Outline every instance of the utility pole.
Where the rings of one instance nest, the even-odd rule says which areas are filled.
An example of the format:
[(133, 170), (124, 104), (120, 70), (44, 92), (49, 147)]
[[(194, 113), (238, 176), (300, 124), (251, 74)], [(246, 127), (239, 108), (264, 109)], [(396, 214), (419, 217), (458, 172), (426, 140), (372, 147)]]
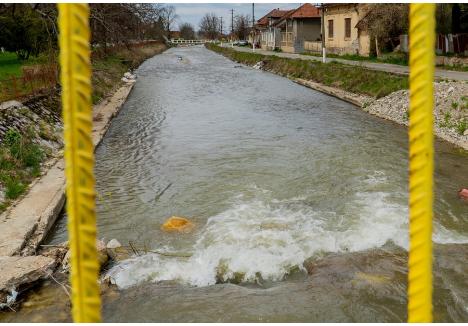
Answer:
[(233, 35), (234, 31), (234, 18), (233, 20), (234, 15), (233, 12), (234, 14), (234, 9), (232, 9), (230, 10), (231, 14), (231, 35)]
[(222, 38), (223, 35), (223, 17), (219, 17), (220, 19), (220, 32)]
[(252, 49), (254, 53), (255, 51), (255, 28), (254, 30), (255, 20), (254, 7), (254, 3), (252, 3)]
[(233, 37), (234, 33), (234, 9), (230, 9), (231, 15), (231, 33), (230, 37), (231, 41), (231, 47), (234, 47)]
[(325, 63), (326, 63), (326, 56), (325, 35), (325, 6), (323, 2), (321, 5), (321, 18), (322, 42), (322, 62)]

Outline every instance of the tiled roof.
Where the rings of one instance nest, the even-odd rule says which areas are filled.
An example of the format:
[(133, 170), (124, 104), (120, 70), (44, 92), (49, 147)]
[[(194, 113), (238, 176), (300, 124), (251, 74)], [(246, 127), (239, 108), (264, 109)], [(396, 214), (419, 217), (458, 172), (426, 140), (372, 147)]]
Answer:
[(319, 18), (321, 17), (321, 13), (320, 9), (308, 3), (305, 4), (296, 9), (291, 10), (280, 19), (276, 24), (277, 25), (282, 25), (282, 24), (285, 20), (290, 18), (294, 19), (315, 18)]
[(268, 18), (280, 18), (284, 16), (286, 14), (290, 12), (289, 10), (284, 10), (274, 9), (268, 13), (257, 21), (257, 25), (260, 26), (264, 26), (268, 25)]
[(301, 6), (293, 12), (290, 16), (292, 18), (321, 18), (320, 9), (314, 6), (309, 3), (305, 3), (305, 4)]
[(285, 10), (273, 9), (268, 15), (267, 13), (267, 17), (276, 18), (280, 18), (284, 16), (285, 14), (289, 12), (289, 10)]

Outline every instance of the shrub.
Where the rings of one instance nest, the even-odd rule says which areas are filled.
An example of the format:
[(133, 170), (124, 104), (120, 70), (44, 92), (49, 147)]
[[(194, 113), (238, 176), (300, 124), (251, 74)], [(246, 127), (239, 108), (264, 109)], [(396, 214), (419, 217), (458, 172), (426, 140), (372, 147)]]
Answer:
[(4, 183), (5, 185), (5, 194), (6, 198), (11, 199), (15, 199), (19, 197), (26, 189), (26, 185), (17, 179), (13, 177), (6, 177), (6, 179)]
[(11, 154), (14, 158), (18, 159), (21, 154), (21, 147), (22, 137), (20, 133), (16, 130), (12, 129), (10, 129), (6, 132), (5, 137), (5, 143), (9, 149), (9, 150)]
[(468, 127), (468, 123), (466, 119), (462, 119), (457, 123), (456, 128), (457, 132), (461, 135), (463, 135), (465, 131), (466, 131)]

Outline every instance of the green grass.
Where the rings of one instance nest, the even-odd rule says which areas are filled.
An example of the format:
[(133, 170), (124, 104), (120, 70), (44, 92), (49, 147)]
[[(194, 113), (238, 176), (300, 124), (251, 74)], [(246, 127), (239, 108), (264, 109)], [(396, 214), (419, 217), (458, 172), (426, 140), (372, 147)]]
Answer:
[(207, 43), (206, 47), (214, 51), (222, 54), (235, 61), (249, 65), (253, 65), (260, 61), (264, 61), (264, 69), (292, 77), (310, 80), (329, 86), (340, 88), (350, 92), (363, 94), (378, 98), (385, 96), (395, 91), (408, 88), (408, 78), (406, 77), (380, 71), (371, 70), (360, 67), (347, 65), (335, 62), (325, 63), (314, 61), (297, 59), (283, 58), (274, 55), (266, 56), (261, 54), (244, 52), (239, 52), (229, 48), (224, 48)]
[(4, 52), (6, 53), (0, 53), (0, 79), (8, 78), (10, 76), (20, 76), (21, 74), (21, 67), (23, 63), (17, 59), (16, 54), (14, 53), (8, 52)]
[(6, 202), (0, 203), (0, 211), (4, 210), (8, 205), (10, 200), (14, 200), (24, 193), (29, 183), (40, 174), (40, 168), (41, 164), (46, 157), (45, 153), (39, 145), (35, 144), (32, 140), (35, 135), (31, 129), (21, 133), (13, 128), (7, 131), (0, 147), (0, 183), (4, 189), (5, 193)]
[(466, 130), (468, 129), (468, 121), (465, 119), (461, 119), (455, 126), (456, 131), (461, 135), (463, 135)]
[[(327, 54), (327, 57), (347, 60), (367, 62), (383, 63), (400, 65), (405, 66), (409, 66), (409, 58), (407, 54), (399, 52), (394, 53), (385, 53), (380, 56), (382, 57), (370, 56), (362, 56), (354, 54), (346, 54), (340, 55), (329, 53), (331, 54)], [(468, 72), (468, 65), (437, 65), (436, 67), (441, 69), (448, 70), (457, 71)], [(304, 52), (300, 54), (312, 56), (321, 57), (322, 55), (318, 53)]]
[(466, 65), (438, 65), (435, 67), (446, 70), (459, 71), (464, 72), (468, 72), (468, 66)]
[[(355, 61), (371, 62), (380, 63), (385, 63), (401, 65), (406, 66), (408, 65), (408, 55), (404, 53), (384, 53), (381, 57), (371, 56), (362, 56), (355, 54), (347, 54), (339, 55), (331, 53), (327, 54), (327, 57)], [(316, 53), (303, 52), (302, 55), (307, 55), (320, 57), (323, 55)]]
[(163, 51), (166, 47), (161, 44), (157, 44), (155, 45), (150, 45), (145, 47), (129, 49), (122, 49), (106, 55), (101, 54), (93, 57), (92, 64), (93, 73), (92, 78), (93, 89), (92, 100), (94, 104), (98, 102), (112, 92), (115, 87), (121, 85), (121, 79), (124, 73), (139, 66), (143, 61)]
[(39, 64), (44, 64), (50, 61), (45, 54), (43, 54), (37, 57), (32, 57), (28, 60), (22, 61), (18, 59), (16, 54), (12, 52), (7, 52), (1, 53), (0, 51), (0, 80), (8, 78), (12, 76), (16, 76), (17, 77), (21, 76), (22, 72), (22, 67), (27, 66)]

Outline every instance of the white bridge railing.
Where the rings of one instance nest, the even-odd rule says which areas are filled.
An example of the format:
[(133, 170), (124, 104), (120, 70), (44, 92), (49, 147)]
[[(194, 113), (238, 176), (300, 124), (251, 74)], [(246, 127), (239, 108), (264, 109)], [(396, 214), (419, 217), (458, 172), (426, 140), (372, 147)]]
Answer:
[(212, 41), (206, 40), (195, 40), (177, 39), (172, 39), (169, 41), (173, 44), (190, 45), (195, 45), (204, 44)]

